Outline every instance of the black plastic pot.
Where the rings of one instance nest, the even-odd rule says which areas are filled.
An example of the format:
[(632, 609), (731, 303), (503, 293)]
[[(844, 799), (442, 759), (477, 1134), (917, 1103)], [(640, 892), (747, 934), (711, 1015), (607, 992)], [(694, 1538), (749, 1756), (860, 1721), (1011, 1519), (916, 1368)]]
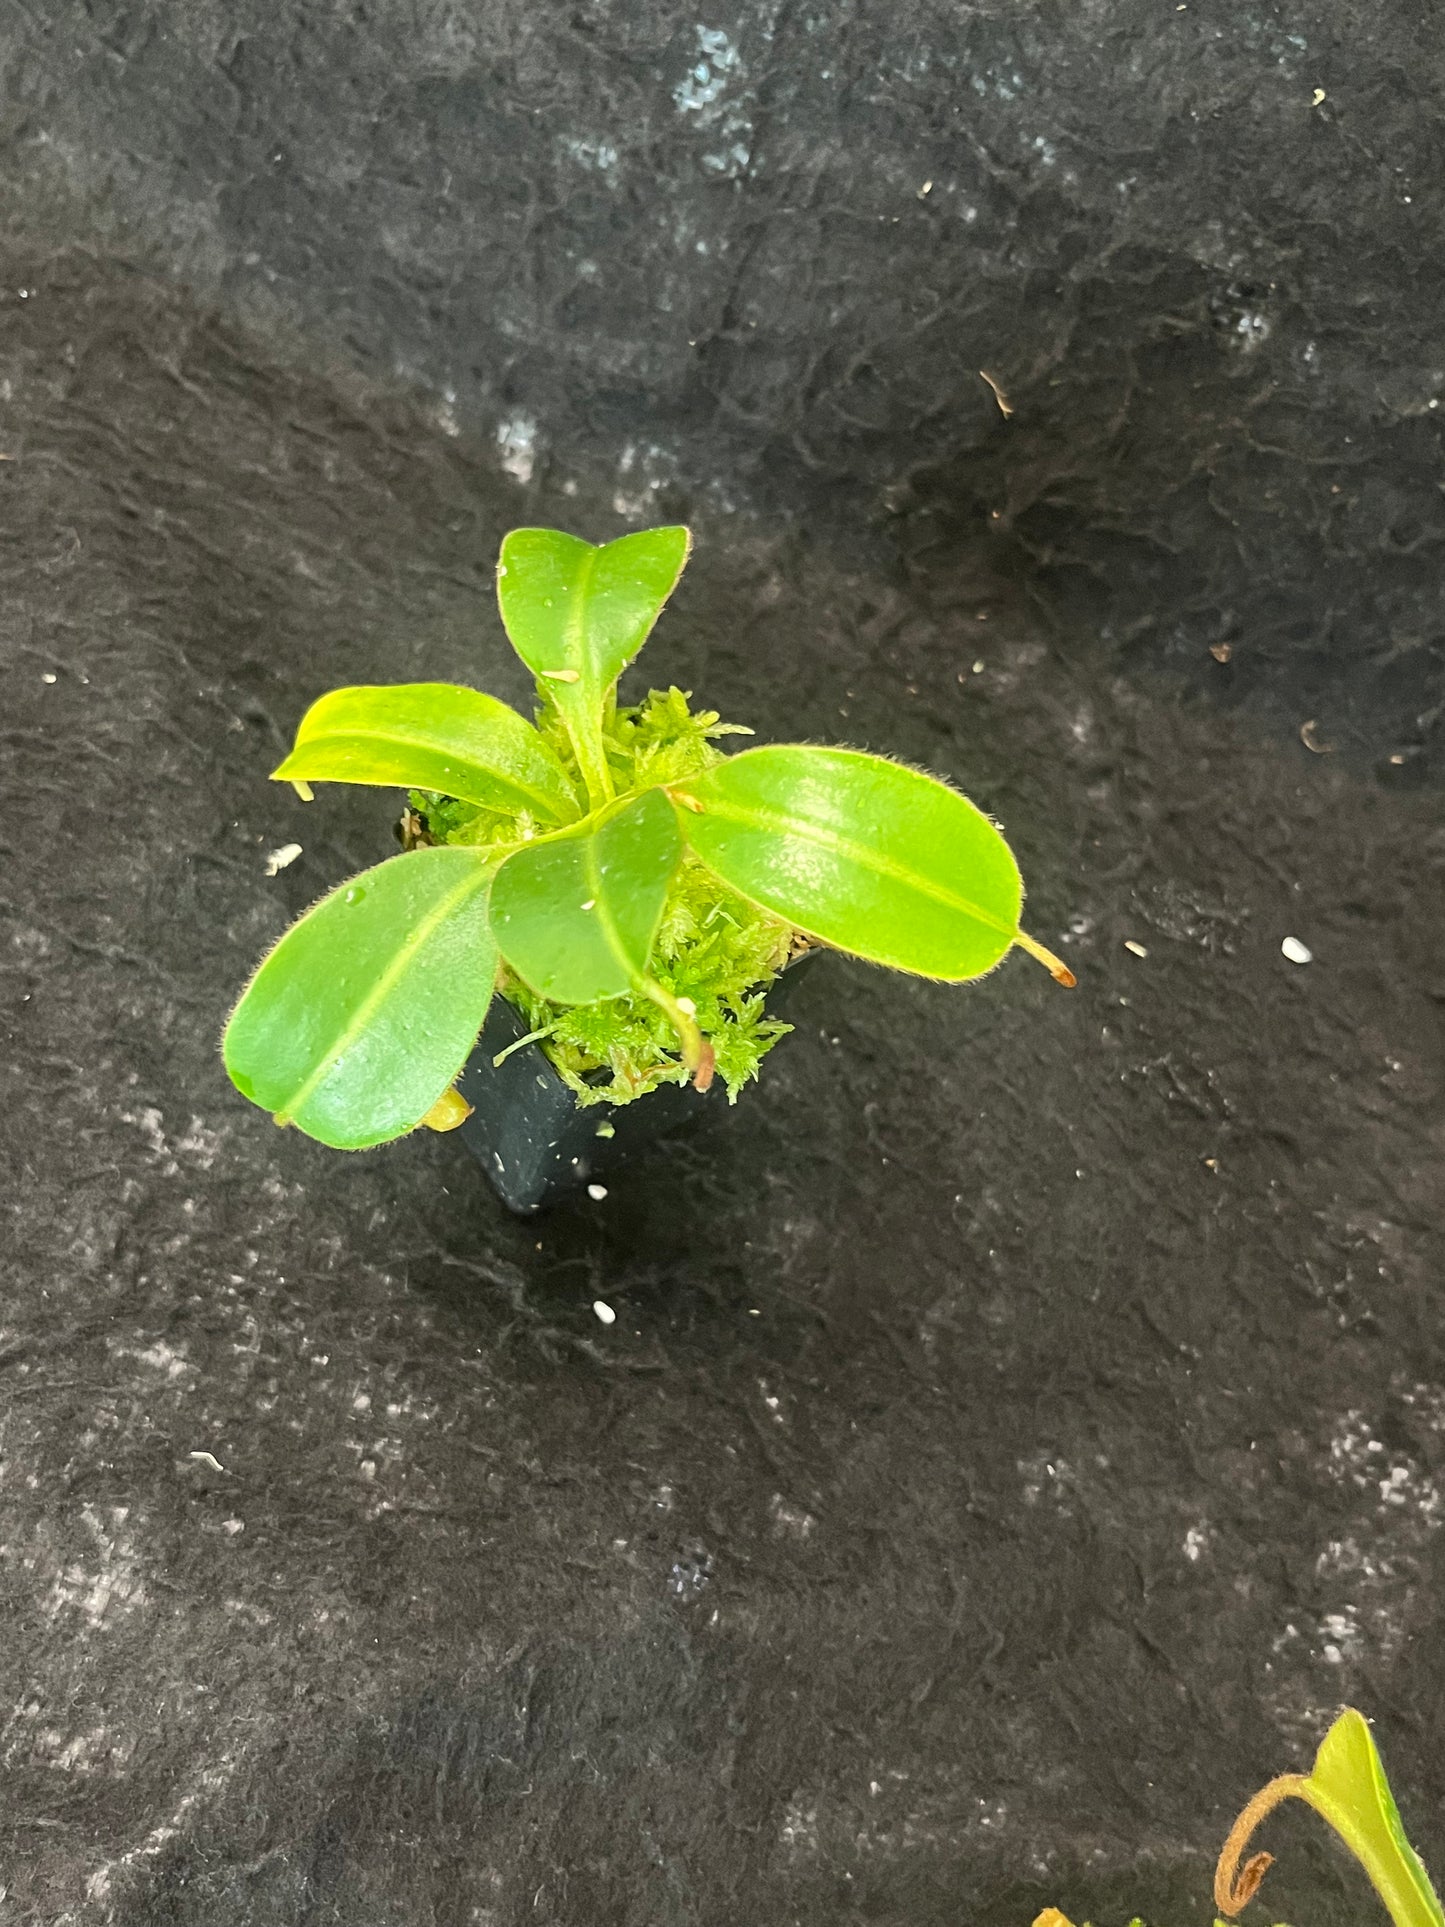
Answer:
[[(525, 1018), (501, 996), (494, 998), (481, 1034), (458, 1082), (458, 1089), (473, 1109), (458, 1131), (510, 1211), (526, 1216), (607, 1175), (661, 1138), (725, 1110), (728, 1098), (720, 1079), (705, 1095), (689, 1085), (666, 1085), (628, 1104), (599, 1103), (582, 1108), (538, 1044), (527, 1044), (496, 1065), (494, 1059), (526, 1034)], [(805, 952), (782, 972), (768, 994), (768, 1013), (780, 1015), (813, 952)]]

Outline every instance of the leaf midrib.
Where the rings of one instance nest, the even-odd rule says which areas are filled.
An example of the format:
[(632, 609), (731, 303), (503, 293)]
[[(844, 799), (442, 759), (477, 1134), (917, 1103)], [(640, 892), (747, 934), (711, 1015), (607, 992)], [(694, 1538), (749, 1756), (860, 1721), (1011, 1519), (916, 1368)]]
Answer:
[(823, 826), (761, 807), (709, 799), (703, 813), (752, 828), (812, 841), (951, 908), (960, 910), (996, 933), (1017, 939), (1017, 926), (1004, 921), (966, 897), (931, 883), (928, 879), (866, 846)]
[(601, 549), (591, 545), (583, 557), (574, 582), (564, 634), (564, 652), (567, 658), (564, 666), (578, 669), (580, 673), (578, 688), (585, 686), (590, 689), (595, 682), (590, 654), (584, 647), (585, 631), (584, 620), (587, 596)]
[(276, 1107), (276, 1114), (294, 1122), (305, 1104), (309, 1102), (346, 1050), (362, 1035), (373, 1016), (395, 988), (402, 975), (436, 930), (466, 898), (487, 884), (487, 867), (478, 859), (477, 872), (455, 887), (417, 923), (355, 1011), (341, 1034), (302, 1083), (288, 1104)]
[[(305, 762), (309, 752), (333, 745), (350, 743), (391, 745), (404, 750), (422, 750), (462, 769), (478, 772), (495, 786), (515, 792), (519, 796), (542, 807), (553, 820), (562, 821), (558, 814), (557, 801), (546, 792), (509, 773), (505, 773), (478, 760), (474, 753), (441, 746), (434, 739), (394, 729), (360, 731), (352, 728), (323, 731), (308, 735), (304, 742), (297, 745), (276, 772), (278, 779), (288, 780), (292, 774), (315, 780), (341, 780), (310, 768), (292, 769), (300, 761)], [(458, 800), (484, 802), (486, 798), (462, 797)], [(559, 784), (566, 789), (559, 770)]]
[(621, 965), (630, 985), (634, 988), (645, 966), (635, 965), (627, 953), (611, 905), (599, 863), (601, 827), (584, 840), (583, 859), (588, 891), (593, 900), (601, 932), (614, 957)]

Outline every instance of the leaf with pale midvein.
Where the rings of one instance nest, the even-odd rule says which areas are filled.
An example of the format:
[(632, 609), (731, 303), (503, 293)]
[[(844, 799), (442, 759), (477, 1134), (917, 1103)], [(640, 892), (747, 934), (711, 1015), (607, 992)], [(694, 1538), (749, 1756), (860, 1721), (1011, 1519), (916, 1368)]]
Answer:
[(602, 746), (601, 727), (604, 705), (618, 678), (641, 648), (681, 574), (692, 540), (687, 528), (676, 526), (636, 532), (599, 547), (560, 531), (532, 528), (513, 530), (502, 542), (497, 575), (499, 609), (515, 650), (556, 705), (571, 740), (594, 808), (611, 799), (613, 789)]
[(564, 824), (580, 814), (570, 779), (538, 731), (507, 705), (470, 687), (441, 683), (418, 683), (388, 686), (358, 686), (336, 690), (320, 698), (302, 718), (293, 750), (273, 774), (275, 780), (325, 781), (400, 786), (436, 792), (507, 814), (526, 812), (546, 822)]
[(639, 989), (682, 847), (674, 810), (661, 790), (646, 790), (593, 826), (555, 835), (515, 851), (497, 871), (491, 898), (491, 925), (503, 957), (534, 992), (563, 1004), (587, 1003)]
[(1357, 1710), (1347, 1708), (1332, 1725), (1320, 1746), (1311, 1773), (1298, 1787), (1299, 1794), (1327, 1820), (1363, 1865), (1399, 1927), (1443, 1927), (1445, 1915), (1425, 1869), (1407, 1837), (1367, 1721)]
[(730, 887), (828, 944), (876, 962), (925, 976), (962, 982), (991, 970), (1018, 939), (1023, 884), (1015, 860), (995, 825), (965, 797), (931, 776), (862, 752), (790, 744), (749, 749), (672, 788), (684, 834), (695, 853)]
[(223, 1059), (236, 1088), (265, 1110), (334, 1148), (358, 1149), (385, 1142), (417, 1126), (460, 1071), (483, 1023), (499, 963), (488, 921), (487, 892), (492, 869), (474, 850), (443, 846), (397, 856), (339, 887), (294, 924), (262, 963), (225, 1029)]

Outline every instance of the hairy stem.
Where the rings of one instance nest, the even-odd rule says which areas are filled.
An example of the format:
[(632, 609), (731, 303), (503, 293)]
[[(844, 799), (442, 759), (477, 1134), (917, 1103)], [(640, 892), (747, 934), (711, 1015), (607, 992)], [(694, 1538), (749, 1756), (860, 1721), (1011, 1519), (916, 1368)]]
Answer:
[(1256, 1853), (1241, 1865), (1241, 1858), (1258, 1826), (1271, 1811), (1289, 1797), (1304, 1797), (1305, 1777), (1297, 1773), (1275, 1778), (1254, 1796), (1235, 1821), (1221, 1851), (1214, 1876), (1214, 1899), (1219, 1912), (1229, 1918), (1237, 1916), (1257, 1891), (1274, 1858), (1267, 1852)]
[(1051, 976), (1066, 989), (1075, 987), (1077, 980), (1073, 972), (1050, 950), (1021, 930), (1016, 933), (1015, 942), (1027, 953), (1049, 970)]
[(692, 1074), (693, 1085), (700, 1092), (706, 1092), (712, 1084), (715, 1067), (715, 1054), (712, 1046), (702, 1034), (690, 1009), (653, 979), (643, 976), (636, 987), (663, 1010), (679, 1036), (683, 1064)]

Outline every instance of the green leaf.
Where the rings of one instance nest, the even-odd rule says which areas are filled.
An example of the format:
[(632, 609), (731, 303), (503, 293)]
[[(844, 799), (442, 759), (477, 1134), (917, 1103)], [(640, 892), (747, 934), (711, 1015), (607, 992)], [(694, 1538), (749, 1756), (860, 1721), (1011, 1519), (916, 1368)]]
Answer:
[(486, 914), (490, 866), (466, 848), (440, 847), (397, 856), (339, 887), (296, 922), (262, 963), (229, 1022), (223, 1041), (224, 1064), (238, 1089), (258, 1105), (332, 1147), (357, 1150), (395, 1138), (418, 1125), (456, 1077), (475, 1041), (491, 997), (498, 961)]
[(590, 827), (563, 833), (523, 847), (508, 857), (497, 872), (491, 899), (491, 926), (504, 958), (535, 993), (559, 1003), (580, 1004), (617, 996), (641, 987), (671, 879), (682, 854), (676, 815), (661, 789), (646, 790)]
[(571, 739), (594, 809), (609, 800), (614, 792), (601, 741), (603, 707), (623, 670), (638, 653), (681, 574), (690, 549), (691, 536), (684, 527), (665, 527), (631, 534), (599, 547), (560, 531), (530, 528), (511, 531), (502, 543), (498, 567), (498, 598), (502, 619), (515, 649), (556, 705)]
[(328, 781), (399, 786), (436, 792), (504, 813), (527, 812), (547, 822), (561, 824), (576, 819), (579, 807), (567, 774), (535, 728), (505, 704), (470, 687), (441, 683), (346, 687), (321, 697), (302, 718), (293, 750), (272, 776), (279, 781)]
[(1425, 1869), (1408, 1840), (1367, 1721), (1359, 1712), (1347, 1708), (1332, 1725), (1320, 1747), (1311, 1773), (1296, 1790), (1331, 1825), (1365, 1869), (1397, 1927), (1445, 1927), (1445, 1917)]
[(743, 752), (672, 788), (686, 837), (696, 854), (731, 888), (839, 949), (916, 974), (956, 981), (977, 977), (995, 966), (1018, 941), (1022, 880), (1010, 850), (991, 821), (966, 798), (930, 776), (862, 752), (803, 746), (767, 746)]

